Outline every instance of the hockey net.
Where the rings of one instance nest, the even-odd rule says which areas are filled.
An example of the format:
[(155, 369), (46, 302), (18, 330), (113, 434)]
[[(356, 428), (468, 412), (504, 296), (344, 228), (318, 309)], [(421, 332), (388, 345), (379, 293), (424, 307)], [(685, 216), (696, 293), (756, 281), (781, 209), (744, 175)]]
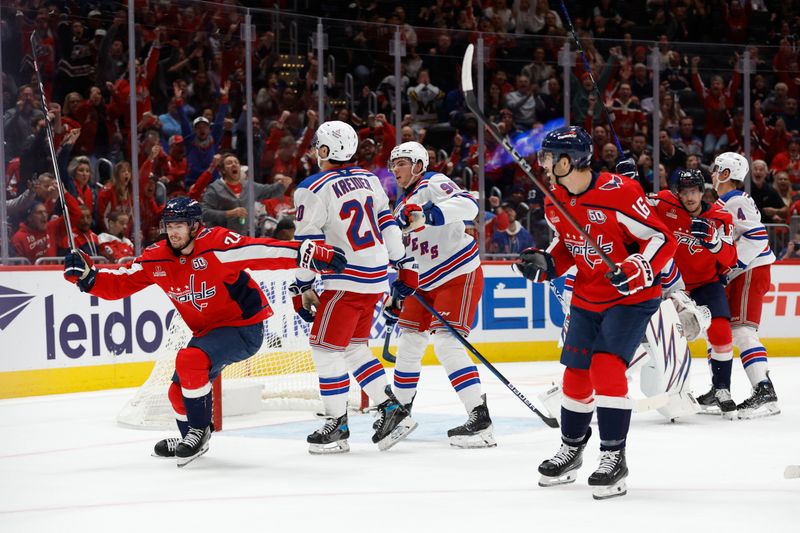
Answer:
[[(263, 410), (296, 410), (323, 411), (308, 338), (310, 326), (295, 314), (288, 288), (294, 278), (294, 271), (256, 271), (250, 273), (264, 291), (274, 313), (264, 324), (264, 341), (259, 351), (252, 358), (227, 366), (222, 373), (221, 401), (216, 386), (214, 401), (221, 407), (222, 417), (250, 414)], [(176, 353), (191, 340), (192, 334), (179, 314), (175, 313), (161, 354), (146, 382), (140, 387), (118, 415), (117, 420), (122, 425), (140, 428), (163, 429), (173, 428), (175, 423), (174, 413), (167, 394), (175, 368)], [(349, 402), (350, 408), (361, 409), (368, 406), (355, 380), (351, 380)]]

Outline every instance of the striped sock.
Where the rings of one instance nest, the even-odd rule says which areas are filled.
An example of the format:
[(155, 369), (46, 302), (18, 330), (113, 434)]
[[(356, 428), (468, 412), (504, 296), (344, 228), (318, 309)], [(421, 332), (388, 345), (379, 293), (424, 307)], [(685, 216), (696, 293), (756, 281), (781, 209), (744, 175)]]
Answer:
[(753, 386), (767, 379), (768, 361), (766, 349), (762, 345), (758, 345), (751, 348), (744, 350), (740, 353), (740, 359), (748, 377)]
[(455, 371), (449, 374), (448, 378), (450, 379), (451, 384), (465, 406), (468, 412), (478, 405), (482, 404), (481, 394), (480, 379), (478, 371), (475, 366), (468, 366)]
[(385, 387), (386, 389), (385, 371), (382, 365), (377, 359), (373, 357), (353, 371), (353, 375), (361, 388), (369, 397), (374, 403), (382, 403), (386, 398)]
[(329, 416), (339, 417), (345, 414), (347, 409), (347, 401), (350, 381), (347, 373), (339, 376), (325, 377), (319, 376), (319, 383), (320, 393), (325, 409), (325, 413)]
[(393, 391), (398, 400), (402, 404), (408, 404), (413, 398), (416, 393), (418, 382), (420, 378), (420, 372), (406, 372), (398, 370), (396, 366), (394, 371), (393, 382)]

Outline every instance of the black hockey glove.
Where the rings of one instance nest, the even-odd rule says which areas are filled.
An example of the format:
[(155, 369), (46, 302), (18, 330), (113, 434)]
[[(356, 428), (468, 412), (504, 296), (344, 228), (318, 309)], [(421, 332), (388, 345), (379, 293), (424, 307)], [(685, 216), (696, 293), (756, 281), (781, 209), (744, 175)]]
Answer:
[(95, 283), (97, 270), (94, 267), (90, 257), (83, 252), (78, 250), (72, 250), (65, 255), (65, 261), (64, 276), (66, 280), (76, 284), (82, 292), (89, 292)]
[(512, 266), (527, 279), (534, 282), (541, 282), (556, 277), (556, 269), (554, 260), (551, 254), (544, 250), (536, 248), (527, 248), (521, 252), (519, 257), (520, 261)]

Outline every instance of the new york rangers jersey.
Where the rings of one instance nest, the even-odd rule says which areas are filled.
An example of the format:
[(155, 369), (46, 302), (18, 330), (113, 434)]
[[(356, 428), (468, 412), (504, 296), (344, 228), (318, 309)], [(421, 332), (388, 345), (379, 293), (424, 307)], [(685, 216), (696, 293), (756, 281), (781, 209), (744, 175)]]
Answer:
[(716, 205), (731, 214), (733, 220), (735, 243), (738, 257), (737, 268), (731, 272), (730, 279), (743, 272), (758, 266), (772, 264), (777, 259), (769, 246), (768, 235), (765, 227), (761, 222), (761, 216), (752, 198), (743, 191), (737, 189), (725, 193), (717, 200)]
[[(678, 245), (674, 258), (687, 290), (692, 290), (706, 284), (719, 281), (720, 276), (725, 274), (736, 265), (737, 258), (733, 240), (733, 225), (730, 214), (715, 205), (703, 204), (703, 209), (699, 216), (712, 222), (716, 227), (720, 237), (721, 247), (717, 253), (713, 253), (702, 245), (691, 233), (692, 216), (683, 207), (676, 194), (667, 189), (649, 197), (649, 201), (664, 224), (672, 231)], [(666, 275), (668, 279), (672, 274), (671, 269)]]
[[(551, 190), (559, 202), (587, 232), (613, 262), (620, 263), (633, 253), (639, 253), (650, 262), (654, 272), (660, 272), (675, 252), (677, 245), (671, 233), (651, 210), (638, 183), (610, 173), (594, 174), (589, 188), (581, 194), (573, 195), (559, 185)], [(546, 220), (556, 234), (548, 249), (554, 258), (558, 275), (564, 274), (573, 263), (577, 268), (571, 305), (598, 313), (614, 305), (629, 305), (659, 297), (661, 293), (660, 277), (656, 276), (654, 284), (631, 295), (622, 295), (605, 276), (610, 271), (596, 252), (548, 200), (545, 206)]]
[(130, 264), (118, 269), (98, 270), (95, 282), (90, 293), (105, 299), (123, 298), (155, 283), (164, 291), (195, 336), (201, 336), (218, 327), (251, 325), (265, 320), (273, 314), (269, 303), (256, 281), (244, 269), (294, 269), (300, 243), (263, 238), (250, 238), (219, 227), (202, 229), (196, 237), (193, 252), (187, 255), (175, 254), (164, 239), (148, 247)]
[(431, 202), (439, 208), (444, 216), (445, 224), (440, 226), (426, 225), (419, 231), (410, 233), (403, 237), (407, 255), (415, 258), (420, 274), (419, 283), (420, 289), (429, 290), (435, 288), (458, 276), (474, 271), (480, 266), (479, 250), (476, 240), (466, 233), (464, 221), (471, 221), (478, 215), (479, 207), (472, 195), (462, 190), (445, 175), (437, 172), (426, 172), (400, 200), (395, 209), (395, 216), (399, 215), (406, 203), (421, 205)]
[[(321, 172), (307, 178), (295, 189), (294, 200), (297, 208), (295, 240), (312, 239), (342, 248), (347, 258), (347, 267), (341, 274), (322, 274), (323, 285), (326, 290), (347, 291), (370, 294), (385, 292), (388, 288), (388, 262), (402, 259), (405, 253), (400, 230), (392, 215), (386, 195), (377, 176), (366, 170), (353, 165)], [(308, 270), (299, 270), (296, 277), (302, 281), (314, 280), (315, 274)]]

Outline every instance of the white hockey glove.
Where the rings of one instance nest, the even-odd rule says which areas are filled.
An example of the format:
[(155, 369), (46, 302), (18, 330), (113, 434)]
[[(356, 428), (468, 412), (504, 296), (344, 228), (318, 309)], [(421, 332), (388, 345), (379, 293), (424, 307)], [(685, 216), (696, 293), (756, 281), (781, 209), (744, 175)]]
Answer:
[(691, 341), (703, 336), (711, 323), (711, 312), (707, 306), (698, 306), (695, 301), (684, 292), (679, 290), (671, 292), (669, 299), (673, 302), (683, 329), (684, 335), (687, 340)]

